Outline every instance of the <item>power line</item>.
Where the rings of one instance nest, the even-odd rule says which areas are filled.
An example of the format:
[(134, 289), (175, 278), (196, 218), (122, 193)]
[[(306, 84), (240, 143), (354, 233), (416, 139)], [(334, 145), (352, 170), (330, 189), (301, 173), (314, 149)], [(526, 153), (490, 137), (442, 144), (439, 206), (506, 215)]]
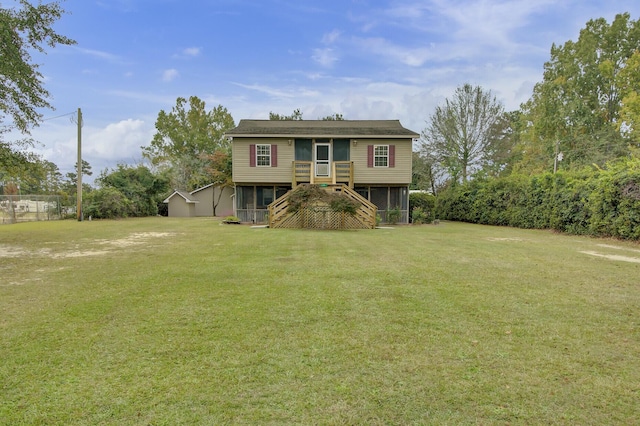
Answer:
[(63, 117), (77, 114), (78, 113), (74, 111), (74, 112), (64, 114), (57, 116), (44, 119), (40, 120), (43, 121), (47, 121)]

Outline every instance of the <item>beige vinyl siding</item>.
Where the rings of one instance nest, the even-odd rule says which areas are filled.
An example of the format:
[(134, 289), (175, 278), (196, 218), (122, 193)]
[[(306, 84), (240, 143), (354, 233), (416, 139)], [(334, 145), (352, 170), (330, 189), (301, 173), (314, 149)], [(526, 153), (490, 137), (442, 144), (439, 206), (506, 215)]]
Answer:
[[(358, 139), (356, 146), (351, 145), (351, 159), (354, 163), (354, 184), (410, 184), (412, 177), (412, 139)], [(368, 145), (395, 145), (395, 167), (367, 167)]]
[(213, 200), (213, 185), (207, 188), (190, 194), (192, 198), (196, 199), (200, 202), (195, 205), (195, 215), (198, 217), (208, 217), (213, 215), (213, 210), (212, 206)]
[(169, 199), (168, 208), (168, 213), (170, 217), (195, 217), (195, 203), (187, 203), (184, 198), (178, 196), (174, 196)]
[(216, 212), (217, 216), (221, 217), (233, 215), (233, 198), (232, 200), (233, 188), (228, 187), (221, 190), (224, 191), (219, 199), (221, 188), (218, 187), (210, 186), (205, 189), (193, 192), (191, 196), (199, 201), (199, 203), (195, 204), (195, 216), (200, 217), (209, 217), (213, 215), (213, 206), (214, 196), (216, 202), (218, 202)]
[[(294, 144), (289, 145), (287, 139), (279, 138), (234, 138), (232, 147), (233, 163), (233, 181), (236, 183), (286, 183), (290, 184), (292, 180), (292, 163), (294, 159)], [(250, 167), (250, 144), (266, 144), (277, 145), (277, 167)]]
[[(233, 181), (237, 184), (245, 183), (250, 184), (290, 184), (292, 180), (292, 164), (295, 154), (294, 144), (289, 145), (286, 138), (233, 138)], [(350, 148), (350, 158), (354, 163), (354, 184), (410, 184), (412, 177), (412, 139), (378, 139), (358, 139), (355, 147), (352, 141)], [(250, 167), (250, 144), (277, 144), (277, 167)], [(395, 167), (367, 167), (367, 145), (395, 145)]]

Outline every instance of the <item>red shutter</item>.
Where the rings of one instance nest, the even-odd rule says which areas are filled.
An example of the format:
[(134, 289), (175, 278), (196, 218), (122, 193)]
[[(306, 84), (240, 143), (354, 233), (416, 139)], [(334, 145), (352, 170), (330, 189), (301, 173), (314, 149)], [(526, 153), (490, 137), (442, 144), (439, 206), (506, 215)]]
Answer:
[(250, 167), (256, 167), (256, 146), (255, 144), (251, 144), (250, 147)]
[(389, 155), (388, 162), (388, 166), (391, 167), (395, 167), (395, 145), (389, 145), (388, 154)]
[(277, 145), (273, 144), (271, 146), (271, 167), (277, 167)]
[(374, 149), (373, 145), (368, 145), (367, 150), (367, 167), (373, 167), (374, 159), (373, 160)]

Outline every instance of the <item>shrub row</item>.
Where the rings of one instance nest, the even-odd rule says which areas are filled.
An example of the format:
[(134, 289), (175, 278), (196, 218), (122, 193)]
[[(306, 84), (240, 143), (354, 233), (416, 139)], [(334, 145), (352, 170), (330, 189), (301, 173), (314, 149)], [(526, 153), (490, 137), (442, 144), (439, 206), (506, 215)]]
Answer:
[(612, 237), (640, 241), (640, 158), (622, 160), (609, 165), (606, 170), (591, 169), (569, 172), (548, 173), (531, 176), (516, 174), (496, 179), (481, 179), (450, 187), (438, 195), (436, 203), (436, 214), (437, 218), (483, 224), (510, 226), (524, 228), (551, 229), (574, 234)]
[(436, 199), (434, 195), (426, 192), (411, 192), (409, 199), (409, 207), (410, 219), (412, 223), (420, 224), (423, 223), (431, 223), (435, 218), (435, 211)]
[(105, 187), (90, 192), (85, 199), (83, 203), (84, 207), (84, 216), (96, 219), (111, 219), (131, 217), (137, 217), (152, 216), (158, 214), (158, 203), (151, 198), (145, 198), (132, 193), (132, 198), (129, 198), (116, 188), (110, 187)]

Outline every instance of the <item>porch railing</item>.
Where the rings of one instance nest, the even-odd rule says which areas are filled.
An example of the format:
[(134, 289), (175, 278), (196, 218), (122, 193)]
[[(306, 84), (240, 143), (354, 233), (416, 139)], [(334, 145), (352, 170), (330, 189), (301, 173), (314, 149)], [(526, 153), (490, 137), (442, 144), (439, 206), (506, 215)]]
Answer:
[(319, 183), (321, 179), (323, 183), (328, 183), (335, 184), (344, 183), (353, 189), (354, 183), (354, 167), (352, 161), (336, 161), (332, 162), (332, 170), (331, 177), (326, 180), (315, 177), (314, 168), (314, 163), (311, 161), (293, 161), (292, 168), (292, 187), (296, 187), (299, 183), (308, 183), (312, 184)]
[(289, 191), (287, 193), (277, 199), (268, 206), (268, 223), (270, 228), (273, 228), (275, 224), (280, 222), (285, 219), (288, 213), (288, 209), (289, 205), (288, 199)]

